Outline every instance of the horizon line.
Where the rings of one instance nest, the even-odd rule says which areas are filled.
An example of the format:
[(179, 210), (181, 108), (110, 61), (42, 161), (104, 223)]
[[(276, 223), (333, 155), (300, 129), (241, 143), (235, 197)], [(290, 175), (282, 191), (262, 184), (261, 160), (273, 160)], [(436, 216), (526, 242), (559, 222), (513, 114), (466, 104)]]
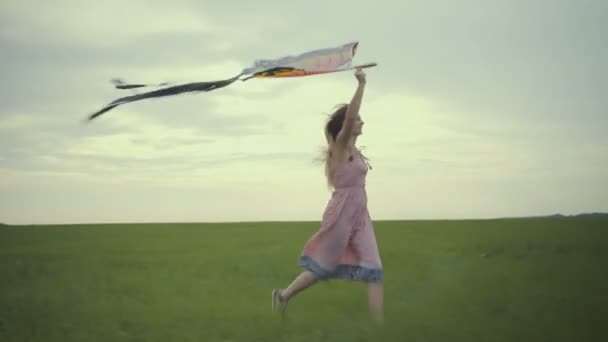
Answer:
[[(164, 224), (255, 224), (266, 223), (270, 224), (285, 223), (320, 223), (320, 220), (297, 220), (245, 220), (223, 221), (142, 221), (136, 222), (132, 221), (100, 222), (74, 223), (32, 223), (12, 224), (0, 222), (0, 226), (72, 226), (95, 225), (128, 225), (147, 224), (151, 225)], [(559, 213), (551, 214), (534, 215), (512, 216), (482, 217), (456, 218), (394, 218), (372, 219), (372, 222), (404, 222), (427, 221), (479, 221), (500, 220), (519, 219), (542, 218), (564, 218), (582, 216), (608, 216), (608, 212), (583, 212), (575, 214), (563, 214)]]

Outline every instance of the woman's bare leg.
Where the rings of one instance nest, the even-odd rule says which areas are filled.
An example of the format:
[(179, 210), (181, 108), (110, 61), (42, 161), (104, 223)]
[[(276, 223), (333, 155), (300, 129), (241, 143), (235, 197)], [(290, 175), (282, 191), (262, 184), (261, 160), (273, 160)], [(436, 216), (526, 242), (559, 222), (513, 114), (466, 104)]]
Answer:
[(369, 308), (372, 315), (375, 321), (379, 323), (383, 323), (384, 319), (383, 296), (383, 288), (382, 283), (368, 283), (368, 294)]
[(283, 300), (287, 301), (294, 296), (300, 292), (316, 283), (317, 277), (312, 272), (308, 271), (304, 271), (300, 273), (286, 289), (281, 290), (280, 295)]

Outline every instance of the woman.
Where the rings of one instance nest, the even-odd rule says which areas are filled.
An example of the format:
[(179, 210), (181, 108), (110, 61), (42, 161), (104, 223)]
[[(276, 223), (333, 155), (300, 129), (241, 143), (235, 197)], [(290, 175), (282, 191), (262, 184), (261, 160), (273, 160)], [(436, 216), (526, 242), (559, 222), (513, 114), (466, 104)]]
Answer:
[(359, 114), (360, 105), (366, 82), (365, 73), (360, 69), (354, 72), (359, 84), (349, 104), (340, 106), (331, 116), (326, 125), (325, 131), (328, 142), (326, 165), (326, 173), (329, 184), (335, 189), (323, 214), (320, 228), (308, 241), (303, 249), (299, 262), (306, 270), (299, 274), (287, 288), (272, 290), (272, 308), (284, 312), (289, 300), (298, 293), (314, 284), (319, 280), (342, 279), (367, 282), (369, 306), (374, 319), (380, 322), (383, 320), (383, 310), (382, 265), (368, 208), (365, 186), (365, 179), (368, 169), (366, 159), (355, 145), (357, 137), (362, 134), (363, 122)]

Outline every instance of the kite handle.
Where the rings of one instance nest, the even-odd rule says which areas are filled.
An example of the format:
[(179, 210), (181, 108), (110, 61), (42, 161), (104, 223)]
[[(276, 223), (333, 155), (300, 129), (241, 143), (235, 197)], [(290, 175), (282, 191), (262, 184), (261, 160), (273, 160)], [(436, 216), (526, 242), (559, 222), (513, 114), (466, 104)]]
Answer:
[(378, 65), (377, 63), (373, 62), (374, 63), (370, 63), (359, 65), (354, 66), (351, 68), (356, 69), (360, 69), (374, 67)]

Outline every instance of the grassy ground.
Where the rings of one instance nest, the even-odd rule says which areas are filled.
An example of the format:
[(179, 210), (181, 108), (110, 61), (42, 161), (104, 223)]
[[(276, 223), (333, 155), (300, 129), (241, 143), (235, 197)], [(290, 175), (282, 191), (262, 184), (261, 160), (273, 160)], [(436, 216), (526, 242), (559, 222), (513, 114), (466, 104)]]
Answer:
[(292, 300), (286, 321), (270, 313), (270, 292), (273, 287), (285, 286), (299, 271), (296, 261), (303, 244), (319, 223), (168, 224), (0, 227), (0, 341), (391, 341), (591, 341), (608, 340), (608, 281), (608, 218), (595, 218), (539, 218), (465, 221), (420, 221), (376, 222), (375, 226), (385, 268), (386, 324), (381, 328), (373, 325), (367, 310), (366, 289), (362, 284), (342, 281), (323, 282)]

